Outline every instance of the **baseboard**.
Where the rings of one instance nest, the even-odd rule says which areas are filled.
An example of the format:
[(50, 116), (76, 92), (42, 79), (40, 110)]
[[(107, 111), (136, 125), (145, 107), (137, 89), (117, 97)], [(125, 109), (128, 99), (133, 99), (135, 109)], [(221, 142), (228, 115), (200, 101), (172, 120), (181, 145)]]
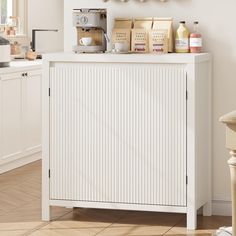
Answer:
[(38, 152), (38, 153), (28, 156), (20, 158), (11, 162), (4, 164), (0, 166), (0, 174), (2, 174), (9, 171), (20, 167), (28, 164), (41, 159), (42, 155), (41, 156), (41, 152)]
[(232, 205), (231, 201), (215, 200), (213, 200), (212, 203), (212, 213), (213, 215), (226, 216), (232, 216)]

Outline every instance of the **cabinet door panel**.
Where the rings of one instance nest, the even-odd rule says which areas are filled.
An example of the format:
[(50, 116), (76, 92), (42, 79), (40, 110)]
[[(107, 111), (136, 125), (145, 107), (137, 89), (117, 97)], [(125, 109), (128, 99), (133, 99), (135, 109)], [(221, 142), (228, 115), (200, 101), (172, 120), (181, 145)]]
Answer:
[(21, 135), (22, 133), (22, 85), (21, 76), (16, 77), (4, 80), (1, 81), (1, 124), (2, 146), (2, 150), (1, 157), (2, 161), (12, 158), (17, 155), (23, 152), (22, 145), (23, 140)]
[(50, 77), (51, 96), (50, 101), (50, 167), (51, 171), (50, 186), (50, 199), (76, 200), (81, 201), (125, 203), (174, 206), (186, 206), (186, 73), (183, 65), (107, 64), (98, 64), (82, 64), (75, 67), (59, 67), (51, 68)]
[(40, 148), (41, 144), (41, 75), (30, 75), (24, 79), (24, 95), (25, 93), (24, 102), (24, 125), (25, 133), (24, 131), (25, 139), (25, 150), (28, 151), (32, 151), (37, 149)]

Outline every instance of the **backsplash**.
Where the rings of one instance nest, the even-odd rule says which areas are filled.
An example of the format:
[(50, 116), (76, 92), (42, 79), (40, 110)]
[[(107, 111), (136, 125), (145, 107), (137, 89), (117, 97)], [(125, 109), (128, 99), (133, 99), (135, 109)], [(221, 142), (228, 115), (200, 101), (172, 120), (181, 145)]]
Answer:
[(10, 41), (11, 47), (11, 57), (14, 58), (23, 58), (25, 57), (25, 53), (29, 50), (30, 45), (30, 41), (29, 37), (22, 35), (18, 35), (20, 36), (4, 36)]

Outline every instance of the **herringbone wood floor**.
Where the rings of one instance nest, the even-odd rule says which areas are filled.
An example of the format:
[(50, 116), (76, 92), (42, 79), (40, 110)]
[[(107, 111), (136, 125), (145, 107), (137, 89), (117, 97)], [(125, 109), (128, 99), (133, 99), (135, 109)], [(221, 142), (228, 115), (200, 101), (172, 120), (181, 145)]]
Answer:
[(43, 236), (96, 236), (138, 236), (161, 235), (211, 235), (218, 227), (231, 224), (231, 217), (205, 217), (199, 216), (198, 223), (198, 231), (187, 231), (185, 227), (185, 215), (181, 214), (156, 213), (124, 211), (85, 209), (68, 209), (56, 207), (52, 208), (52, 216), (53, 220), (50, 222), (41, 222), (41, 162), (39, 161), (34, 163), (4, 174), (0, 175), (0, 236), (18, 236), (22, 235)]

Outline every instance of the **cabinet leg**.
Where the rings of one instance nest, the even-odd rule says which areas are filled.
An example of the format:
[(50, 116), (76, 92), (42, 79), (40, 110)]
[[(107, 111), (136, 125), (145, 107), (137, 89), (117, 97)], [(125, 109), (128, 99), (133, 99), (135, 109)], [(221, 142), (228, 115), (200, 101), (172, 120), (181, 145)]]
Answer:
[(195, 210), (190, 210), (192, 209), (188, 210), (187, 215), (187, 229), (190, 230), (195, 230), (197, 227), (197, 211)]
[(203, 207), (203, 216), (212, 216), (212, 202), (210, 199), (209, 202), (206, 203)]
[(45, 221), (50, 221), (50, 206), (47, 204), (42, 204), (42, 220)]

